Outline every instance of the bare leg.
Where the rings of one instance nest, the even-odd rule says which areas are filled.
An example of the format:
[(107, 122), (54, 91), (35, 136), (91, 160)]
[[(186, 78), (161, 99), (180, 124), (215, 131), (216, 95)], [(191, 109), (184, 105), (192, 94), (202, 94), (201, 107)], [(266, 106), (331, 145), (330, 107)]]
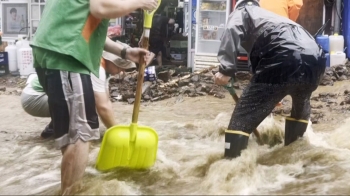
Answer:
[(79, 139), (75, 144), (71, 144), (66, 147), (62, 150), (63, 156), (61, 166), (61, 185), (62, 195), (71, 195), (77, 192), (81, 187), (80, 187), (85, 170), (88, 162), (89, 148), (90, 144), (89, 142), (85, 142)]

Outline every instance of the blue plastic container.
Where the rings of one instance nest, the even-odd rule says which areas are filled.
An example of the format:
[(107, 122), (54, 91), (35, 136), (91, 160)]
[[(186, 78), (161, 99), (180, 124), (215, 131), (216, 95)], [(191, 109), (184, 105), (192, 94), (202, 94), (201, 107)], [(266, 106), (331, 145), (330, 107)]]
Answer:
[(9, 73), (9, 69), (8, 54), (7, 52), (0, 52), (0, 76), (7, 75), (5, 74)]
[(6, 52), (0, 52), (0, 65), (8, 65), (8, 53)]
[(327, 53), (325, 55), (327, 59), (326, 63), (326, 67), (330, 67), (330, 55), (331, 54)]
[(145, 69), (144, 76), (144, 81), (153, 81), (157, 80), (155, 66), (149, 66)]
[(346, 48), (345, 53), (347, 58), (350, 58), (350, 1), (348, 0), (344, 0), (343, 2), (344, 6), (343, 11), (342, 24), (343, 30), (344, 42), (345, 42), (344, 44)]
[(316, 41), (322, 48), (325, 52), (326, 53), (330, 52), (329, 51), (329, 38), (327, 34), (327, 36), (325, 35), (321, 35), (316, 37)]

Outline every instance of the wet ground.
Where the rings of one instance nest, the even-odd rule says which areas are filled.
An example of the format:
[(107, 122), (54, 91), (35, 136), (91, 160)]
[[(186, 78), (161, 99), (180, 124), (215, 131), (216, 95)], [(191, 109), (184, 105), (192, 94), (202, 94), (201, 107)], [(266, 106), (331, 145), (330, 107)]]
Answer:
[[(275, 114), (273, 118), (268, 117), (258, 128), (264, 139), (266, 145), (260, 146), (256, 143), (255, 136), (251, 136), (248, 147), (239, 158), (232, 160), (223, 160), (224, 140), (224, 130), (227, 125), (234, 107), (233, 101), (228, 93), (222, 100), (212, 96), (205, 96), (190, 98), (181, 95), (157, 102), (142, 103), (139, 124), (153, 127), (159, 133), (159, 148), (156, 164), (148, 171), (133, 171), (122, 169), (106, 173), (101, 173), (94, 169), (100, 143), (96, 142), (92, 145), (88, 167), (84, 179), (84, 188), (79, 194), (83, 195), (92, 194), (102, 195), (141, 194), (205, 194), (209, 195), (240, 194), (350, 194), (348, 183), (350, 179), (350, 145), (348, 141), (350, 124), (350, 112), (348, 104), (342, 102), (347, 99), (344, 90), (350, 90), (350, 81), (335, 82), (334, 86), (321, 86), (313, 95), (313, 111), (318, 111), (322, 113), (322, 117), (316, 123), (309, 126), (304, 138), (287, 147), (283, 147), (284, 120), (282, 116), (288, 113)], [(6, 91), (0, 93), (0, 194), (31, 195), (35, 194), (46, 195), (58, 194), (60, 186), (60, 173), (61, 153), (53, 148), (53, 141), (39, 139), (40, 133), (50, 119), (32, 117), (23, 111), (20, 104), (19, 89), (7, 87)], [(131, 119), (132, 105), (122, 102), (114, 102), (113, 106), (118, 123), (129, 124)], [(286, 98), (284, 107), (290, 107), (290, 99)], [(105, 130), (101, 122), (101, 133)]]

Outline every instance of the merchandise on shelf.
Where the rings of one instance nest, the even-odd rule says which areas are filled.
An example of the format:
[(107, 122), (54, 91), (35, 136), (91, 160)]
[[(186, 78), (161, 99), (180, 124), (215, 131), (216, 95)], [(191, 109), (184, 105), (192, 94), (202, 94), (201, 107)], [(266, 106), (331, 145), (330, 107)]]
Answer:
[(226, 1), (221, 1), (223, 2), (202, 2), (201, 5), (201, 10), (220, 10), (225, 11), (226, 9)]

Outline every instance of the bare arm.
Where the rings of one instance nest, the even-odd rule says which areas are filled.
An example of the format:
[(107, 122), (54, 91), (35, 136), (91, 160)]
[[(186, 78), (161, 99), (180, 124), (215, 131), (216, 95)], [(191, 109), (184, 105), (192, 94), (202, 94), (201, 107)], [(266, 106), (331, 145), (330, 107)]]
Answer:
[(155, 0), (90, 0), (90, 12), (97, 18), (107, 18), (105, 19), (118, 18), (124, 16), (135, 10), (140, 8), (143, 9), (150, 10), (155, 9), (157, 5), (157, 1)]
[(107, 37), (105, 42), (104, 49), (106, 51), (116, 55), (121, 56), (121, 51), (124, 47), (123, 45), (117, 42), (112, 41), (111, 39)]
[(94, 92), (95, 99), (97, 112), (99, 115), (103, 123), (107, 129), (117, 124), (116, 123), (116, 122), (113, 110), (113, 107), (111, 102), (106, 93), (98, 92)]

